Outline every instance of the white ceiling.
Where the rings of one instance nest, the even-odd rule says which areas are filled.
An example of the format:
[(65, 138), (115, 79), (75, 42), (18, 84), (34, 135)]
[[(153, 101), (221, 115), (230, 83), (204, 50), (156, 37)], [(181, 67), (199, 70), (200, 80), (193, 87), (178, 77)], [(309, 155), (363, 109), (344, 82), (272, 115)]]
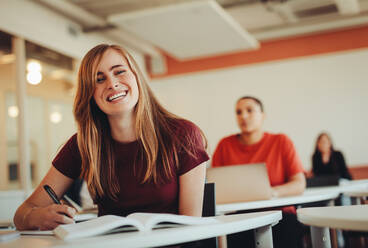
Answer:
[(178, 59), (182, 60), (227, 53), (237, 51), (241, 51), (258, 48), (259, 44), (257, 40), (244, 29), (222, 8), (214, 1), (199, 1), (195, 2), (183, 3), (128, 13), (110, 15), (108, 21), (132, 33), (153, 44)]
[(74, 0), (31, 0), (34, 2), (47, 7), (79, 23), (86, 32), (101, 32), (145, 54), (155, 57), (161, 50), (179, 59), (189, 59), (206, 56), (213, 56), (223, 53), (249, 49), (258, 47), (256, 40), (261, 41), (335, 29), (368, 24), (368, 0), (220, 0), (214, 1), (202, 0)]

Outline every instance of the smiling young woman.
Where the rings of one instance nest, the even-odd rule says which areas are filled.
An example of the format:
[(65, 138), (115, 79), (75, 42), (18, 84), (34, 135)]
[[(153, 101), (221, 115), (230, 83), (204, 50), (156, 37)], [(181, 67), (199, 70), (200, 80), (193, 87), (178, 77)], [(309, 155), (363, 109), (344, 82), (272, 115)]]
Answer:
[(60, 224), (73, 222), (74, 211), (67, 206), (53, 204), (41, 187), (45, 184), (49, 184), (60, 198), (76, 178), (83, 178), (87, 183), (89, 191), (94, 201), (98, 206), (99, 215), (112, 214), (125, 216), (133, 212), (161, 212), (200, 216), (202, 211), (203, 193), (205, 174), (205, 163), (209, 158), (206, 152), (206, 141), (204, 135), (196, 125), (169, 112), (157, 101), (135, 61), (124, 49), (118, 46), (101, 44), (95, 47), (86, 54), (81, 63), (78, 75), (78, 83), (74, 106), (74, 114), (78, 127), (77, 133), (70, 138), (54, 159), (48, 173), (33, 193), (18, 209), (13, 220), (18, 229), (51, 229)]

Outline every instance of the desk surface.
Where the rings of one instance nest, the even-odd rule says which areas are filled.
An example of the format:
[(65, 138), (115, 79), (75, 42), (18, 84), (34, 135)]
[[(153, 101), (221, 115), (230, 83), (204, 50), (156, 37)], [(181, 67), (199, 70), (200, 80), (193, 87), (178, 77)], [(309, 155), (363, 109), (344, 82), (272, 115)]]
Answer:
[(335, 199), (342, 193), (357, 190), (361, 190), (368, 189), (368, 180), (355, 180), (357, 181), (352, 181), (339, 186), (318, 187), (306, 189), (302, 195), (298, 196), (275, 198), (268, 200), (257, 201), (236, 203), (224, 204), (216, 204), (216, 210), (217, 214), (222, 214), (242, 210), (252, 210), (264, 208), (279, 207), (284, 206), (301, 204)]
[(368, 205), (352, 205), (350, 206), (341, 206), (323, 207), (319, 207), (305, 208), (297, 209), (297, 214), (298, 220), (304, 224), (312, 226), (333, 228), (347, 230), (364, 231), (368, 231)]
[(18, 239), (5, 243), (0, 243), (0, 248), (23, 248), (34, 247), (43, 248), (47, 247), (68, 248), (76, 247), (80, 248), (107, 247), (111, 248), (116, 247), (144, 247), (163, 246), (215, 237), (241, 231), (250, 230), (278, 223), (282, 216), (281, 211), (269, 211), (263, 212), (214, 217), (221, 221), (215, 224), (196, 226), (183, 226), (166, 229), (159, 229), (155, 230), (150, 233), (130, 232), (121, 233), (98, 236), (70, 241), (64, 241), (52, 236), (22, 236)]
[(368, 189), (364, 189), (360, 190), (357, 190), (344, 192), (344, 195), (352, 197), (367, 197), (368, 195)]

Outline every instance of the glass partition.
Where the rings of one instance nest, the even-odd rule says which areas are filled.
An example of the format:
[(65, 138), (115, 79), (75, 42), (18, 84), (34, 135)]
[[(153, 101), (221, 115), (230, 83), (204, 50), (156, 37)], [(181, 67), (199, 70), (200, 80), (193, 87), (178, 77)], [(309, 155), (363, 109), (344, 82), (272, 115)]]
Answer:
[[(27, 56), (26, 65), (27, 63), (26, 108), (26, 126), (29, 137), (29, 150), (32, 184), (33, 188), (40, 182), (51, 166), (51, 162), (58, 150), (76, 130), (72, 111), (74, 86), (74, 73), (72, 70), (72, 59), (46, 48), (43, 48), (26, 41)], [(15, 57), (12, 52), (10, 40), (12, 36), (0, 31), (0, 133), (3, 138), (0, 142), (0, 190), (21, 189), (19, 170), (18, 144), (19, 140), (18, 119), (19, 112), (17, 107), (15, 69)], [(37, 70), (39, 80), (29, 80), (28, 75), (32, 70)], [(4, 40), (8, 41), (5, 45)]]

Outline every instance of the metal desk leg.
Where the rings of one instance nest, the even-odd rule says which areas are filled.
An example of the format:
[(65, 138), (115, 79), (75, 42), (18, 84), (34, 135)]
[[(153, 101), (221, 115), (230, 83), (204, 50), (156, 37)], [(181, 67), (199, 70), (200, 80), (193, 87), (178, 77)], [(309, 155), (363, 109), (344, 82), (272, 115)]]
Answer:
[(359, 197), (352, 197), (351, 201), (352, 203), (352, 205), (360, 205), (361, 203), (361, 198)]
[(329, 228), (323, 227), (324, 228), (319, 227), (311, 226), (311, 232), (312, 244), (313, 248), (331, 248), (331, 244), (330, 237)]
[(261, 227), (254, 230), (255, 243), (255, 247), (258, 248), (273, 248), (272, 231), (272, 226), (270, 225), (262, 227)]

